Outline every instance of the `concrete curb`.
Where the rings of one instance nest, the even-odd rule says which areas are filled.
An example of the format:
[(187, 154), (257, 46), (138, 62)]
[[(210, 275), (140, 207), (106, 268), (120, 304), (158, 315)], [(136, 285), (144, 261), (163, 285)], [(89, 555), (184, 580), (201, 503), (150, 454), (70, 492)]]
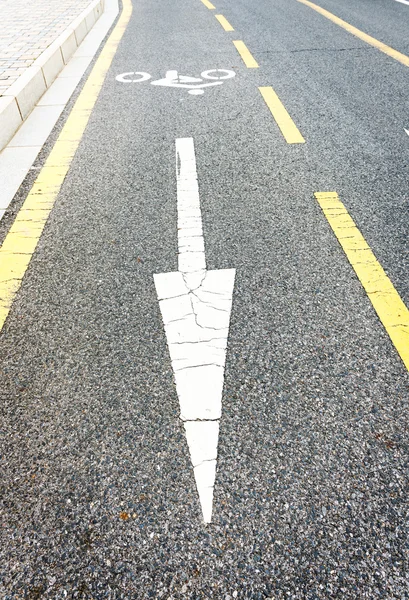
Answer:
[(81, 43), (104, 11), (105, 0), (94, 0), (65, 31), (51, 44), (7, 91), (0, 99), (0, 150), (1, 152), (36, 105), (39, 100), (68, 62)]

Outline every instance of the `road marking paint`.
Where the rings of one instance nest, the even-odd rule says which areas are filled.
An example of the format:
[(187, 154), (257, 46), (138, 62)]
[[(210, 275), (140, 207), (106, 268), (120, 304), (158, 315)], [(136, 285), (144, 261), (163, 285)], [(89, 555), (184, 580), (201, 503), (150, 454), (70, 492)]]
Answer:
[(297, 0), (301, 3), (311, 8), (346, 30), (363, 41), (376, 48), (382, 52), (393, 58), (402, 64), (409, 67), (409, 57), (403, 54), (365, 33), (324, 9), (308, 0)]
[(258, 87), (276, 122), (288, 144), (292, 144), (305, 143), (305, 140), (287, 111), (275, 92), (272, 87)]
[(219, 22), (225, 31), (230, 32), (230, 31), (234, 31), (234, 29), (224, 16), (220, 14), (214, 16), (216, 17), (216, 18)]
[[(138, 83), (143, 82), (148, 80), (152, 77), (149, 73), (141, 72), (126, 72), (116, 76), (116, 81), (123, 83)], [(133, 77), (137, 76), (137, 78)]]
[[(224, 81), (235, 77), (235, 71), (224, 69), (211, 69), (202, 72), (200, 78), (196, 77), (180, 75), (177, 70), (171, 70), (167, 71), (164, 78), (149, 82), (155, 86), (162, 86), (172, 88), (182, 88), (187, 90), (190, 95), (200, 95), (204, 94), (204, 88), (212, 87), (216, 86), (223, 85)], [(126, 72), (116, 76), (116, 81), (123, 83), (138, 83), (145, 82), (151, 79), (151, 74), (144, 72)], [(213, 81), (210, 83), (204, 83), (206, 79)]]
[(132, 13), (132, 4), (130, 0), (123, 0), (123, 9), (116, 26), (109, 37), (88, 78), (51, 152), (32, 187), (5, 239), (0, 251), (0, 330), (2, 329), (41, 235), (79, 144), (115, 53)]
[(208, 0), (201, 0), (204, 5), (209, 9), (211, 10), (215, 10), (215, 6)]
[(409, 134), (409, 129), (404, 129), (404, 130), (407, 134), (408, 136)]
[(409, 369), (409, 311), (372, 251), (343, 204), (340, 200), (336, 192), (314, 193), (317, 200), (356, 274), (364, 288), (378, 316), (385, 328), (408, 371)]
[(407, 5), (409, 5), (409, 0), (396, 0), (397, 2)]
[(243, 41), (237, 40), (233, 42), (243, 61), (248, 68), (258, 68), (259, 66), (254, 58)]
[(205, 523), (210, 523), (212, 516), (213, 494), (216, 474), (219, 421), (221, 417), (224, 371), (235, 274), (235, 269), (207, 271), (197, 175), (193, 138), (176, 139), (177, 177), (178, 248), (178, 272), (153, 275), (169, 349), (180, 406), (180, 417), (184, 424), (200, 502)]
[[(204, 93), (204, 88), (222, 85), (224, 80), (236, 77), (235, 76), (235, 72), (230, 70), (222, 69), (210, 69), (212, 70), (203, 71), (200, 78), (179, 75), (176, 70), (171, 70), (166, 72), (165, 78), (151, 82), (152, 85), (188, 89), (188, 93), (192, 95), (200, 95)], [(210, 83), (204, 83), (205, 78), (213, 81)]]

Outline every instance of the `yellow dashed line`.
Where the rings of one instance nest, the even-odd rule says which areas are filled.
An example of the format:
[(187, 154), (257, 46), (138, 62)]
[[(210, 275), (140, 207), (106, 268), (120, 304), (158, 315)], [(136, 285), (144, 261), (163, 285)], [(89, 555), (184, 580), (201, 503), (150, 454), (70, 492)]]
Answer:
[(272, 87), (258, 87), (276, 122), (288, 144), (294, 144), (305, 143), (305, 140), (287, 111), (275, 92)]
[(301, 3), (311, 8), (363, 41), (372, 46), (406, 66), (409, 67), (409, 57), (403, 54), (365, 33), (324, 9), (308, 0), (297, 0)]
[(258, 68), (259, 66), (258, 64), (246, 46), (243, 41), (233, 41), (233, 42), (243, 61), (248, 68)]
[(5, 239), (0, 251), (0, 331), (3, 326), (46, 223), (70, 166), (81, 139), (111, 63), (130, 18), (132, 11), (132, 0), (123, 0), (123, 10), (115, 28), (108, 39), (87, 80), (44, 166), (41, 170)]
[(314, 193), (314, 194), (347, 257), (365, 290), (378, 316), (385, 328), (408, 371), (409, 369), (409, 311), (364, 238), (335, 192)]
[(224, 30), (228, 32), (230, 31), (234, 31), (234, 29), (231, 25), (223, 15), (217, 14), (219, 15), (215, 15), (216, 18), (222, 26)]
[(208, 0), (201, 0), (204, 5), (209, 9), (211, 10), (215, 10), (215, 6)]

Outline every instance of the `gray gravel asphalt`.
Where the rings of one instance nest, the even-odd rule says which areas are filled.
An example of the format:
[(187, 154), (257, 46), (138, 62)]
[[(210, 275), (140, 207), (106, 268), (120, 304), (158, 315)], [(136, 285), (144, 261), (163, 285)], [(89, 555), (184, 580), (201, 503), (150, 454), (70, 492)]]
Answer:
[[(2, 539), (0, 546), (0, 597), (6, 600), (23, 598), (140, 599), (409, 599), (408, 374), (314, 198), (313, 192), (336, 190), (408, 306), (409, 302), (408, 204), (409, 124), (408, 69), (294, 0), (215, 0), (217, 11), (209, 11), (199, 0), (136, 0), (133, 15), (119, 47), (81, 143), (0, 338)], [(225, 377), (213, 522), (203, 525), (173, 379), (173, 375), (152, 275), (177, 270), (175, 138), (194, 137), (208, 269), (237, 269)], [(391, 0), (319, 0), (320, 5), (402, 52), (408, 52), (409, 7)], [(126, 71), (147, 71), (157, 80), (172, 68), (191, 76), (216, 68), (235, 70), (236, 77), (200, 96), (148, 83), (122, 85), (114, 77)], [(272, 85), (307, 141), (304, 145), (287, 145), (256, 87)], [(261, 67), (247, 70), (231, 42), (243, 39)], [(226, 34), (213, 16), (221, 12), (236, 30)], [(42, 161), (52, 146), (52, 139), (43, 152)]]

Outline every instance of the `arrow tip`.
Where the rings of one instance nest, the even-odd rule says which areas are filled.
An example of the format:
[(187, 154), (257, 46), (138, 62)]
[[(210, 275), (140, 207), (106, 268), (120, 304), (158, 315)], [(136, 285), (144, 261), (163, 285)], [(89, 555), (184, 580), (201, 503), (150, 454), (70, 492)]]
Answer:
[(203, 521), (206, 523), (210, 523), (212, 519), (213, 496), (216, 473), (216, 459), (194, 468), (195, 479), (203, 515)]
[(409, 129), (404, 129), (404, 130), (408, 135), (409, 137)]
[(185, 427), (187, 441), (194, 470), (195, 480), (203, 515), (203, 519), (205, 523), (210, 523), (212, 518), (213, 495), (216, 476), (216, 464), (219, 429), (219, 421), (189, 421), (184, 423)]

